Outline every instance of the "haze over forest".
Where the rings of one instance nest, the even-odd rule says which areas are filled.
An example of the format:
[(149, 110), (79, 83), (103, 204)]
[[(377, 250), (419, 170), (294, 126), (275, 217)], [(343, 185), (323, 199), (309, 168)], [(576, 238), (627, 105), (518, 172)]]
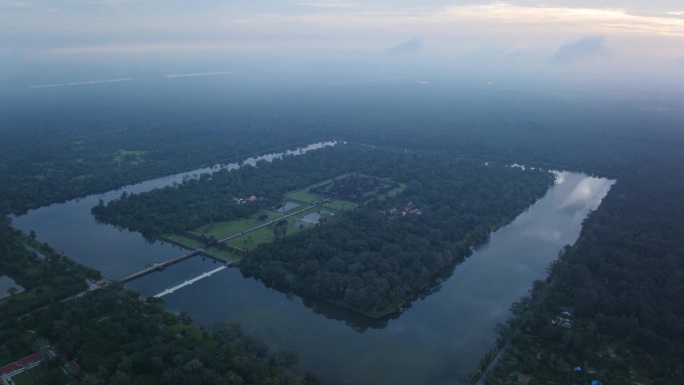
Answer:
[(481, 0), (454, 1), (432, 0), (419, 2), (374, 0), (361, 2), (345, 1), (240, 1), (230, 2), (203, 0), (191, 4), (163, 1), (139, 2), (120, 0), (66, 2), (39, 0), (35, 1), (8, 1), (0, 4), (0, 76), (5, 81), (21, 79), (28, 85), (88, 81), (128, 77), (135, 78), (145, 73), (158, 74), (234, 72), (236, 76), (318, 83), (373, 80), (397, 77), (410, 77), (427, 81), (439, 78), (478, 79), (483, 81), (520, 80), (525, 82), (556, 81), (591, 84), (600, 83), (676, 86), (681, 84), (684, 67), (684, 8), (675, 0), (529, 1), (496, 2)]
[(16, 385), (299, 384), (441, 384), (534, 385), (551, 383), (668, 385), (684, 383), (684, 59), (684, 4), (674, 0), (363, 1), (328, 0), (254, 1), (13, 0), (0, 2), (0, 385), (11, 377)]

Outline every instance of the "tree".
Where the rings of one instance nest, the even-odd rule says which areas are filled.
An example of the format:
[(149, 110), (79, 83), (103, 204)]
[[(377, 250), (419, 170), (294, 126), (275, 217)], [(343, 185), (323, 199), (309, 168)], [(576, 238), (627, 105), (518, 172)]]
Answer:
[(50, 358), (49, 349), (50, 347), (47, 341), (43, 338), (37, 338), (33, 343), (32, 345), (32, 349), (40, 354), (41, 358), (42, 359), (44, 364), (47, 364), (47, 362)]
[(219, 343), (230, 343), (234, 344), (243, 337), (243, 333), (242, 328), (240, 324), (236, 322), (220, 322), (215, 324), (213, 328), (213, 334), (216, 339)]
[(131, 383), (130, 376), (127, 374), (123, 372), (117, 370), (109, 379), (109, 384), (114, 385), (128, 385)]
[(181, 311), (179, 315), (180, 321), (187, 325), (190, 325), (193, 321), (193, 319), (191, 315), (186, 311)]
[(291, 370), (291, 368), (299, 363), (299, 356), (296, 352), (288, 350), (284, 350), (280, 352), (279, 351), (277, 359), (280, 366), (286, 369)]
[(91, 373), (86, 373), (80, 378), (79, 383), (81, 385), (101, 385), (105, 382), (103, 380), (95, 374)]

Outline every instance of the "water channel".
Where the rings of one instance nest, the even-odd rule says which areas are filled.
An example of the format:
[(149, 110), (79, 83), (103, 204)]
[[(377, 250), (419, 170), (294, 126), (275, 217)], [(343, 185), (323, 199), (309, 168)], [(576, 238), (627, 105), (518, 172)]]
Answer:
[[(175, 311), (188, 311), (199, 324), (207, 326), (219, 321), (238, 321), (249, 332), (276, 349), (290, 349), (299, 352), (301, 365), (310, 369), (326, 384), (373, 384), (384, 383), (413, 385), (420, 384), (463, 384), (484, 354), (495, 342), (494, 326), (508, 318), (510, 305), (528, 292), (534, 280), (545, 278), (547, 268), (564, 245), (574, 243), (581, 229), (581, 223), (590, 211), (596, 209), (615, 181), (575, 173), (561, 172), (547, 194), (509, 224), (491, 235), (489, 242), (479, 248), (444, 281), (438, 291), (417, 301), (397, 318), (389, 320), (384, 328), (353, 328), (348, 323), (316, 313), (299, 299), (267, 288), (257, 280), (244, 278), (236, 268), (224, 269), (164, 296), (168, 309)], [(106, 201), (118, 197), (122, 191), (139, 192), (177, 182), (187, 175), (196, 175), (199, 171), (158, 179), (107, 193), (40, 208), (13, 220), (14, 226), (26, 232), (36, 230), (39, 239), (63, 251), (75, 260), (102, 271), (105, 277), (118, 278), (151, 262), (165, 260), (184, 254), (185, 250), (163, 243), (148, 243), (138, 234), (96, 222), (89, 211), (101, 199)], [(214, 260), (195, 257), (158, 272), (131, 282), (127, 286), (145, 296), (155, 295), (218, 267)]]

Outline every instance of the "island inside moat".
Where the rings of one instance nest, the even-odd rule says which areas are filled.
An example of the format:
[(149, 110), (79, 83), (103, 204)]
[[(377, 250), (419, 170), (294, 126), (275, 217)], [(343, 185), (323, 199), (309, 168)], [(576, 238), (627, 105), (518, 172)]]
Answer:
[(150, 239), (166, 240), (190, 249), (202, 249), (206, 254), (234, 262), (245, 275), (257, 277), (268, 286), (312, 300), (324, 302), (370, 318), (382, 318), (396, 314), (431, 287), (439, 283), (439, 275), (465, 259), (474, 247), (486, 241), (491, 231), (507, 223), (544, 194), (555, 178), (549, 171), (519, 169), (446, 155), (424, 152), (349, 144), (320, 150), (305, 157), (289, 158), (187, 180), (180, 184), (140, 194), (122, 194), (120, 199), (105, 204), (101, 202), (92, 210), (98, 220), (141, 232)]

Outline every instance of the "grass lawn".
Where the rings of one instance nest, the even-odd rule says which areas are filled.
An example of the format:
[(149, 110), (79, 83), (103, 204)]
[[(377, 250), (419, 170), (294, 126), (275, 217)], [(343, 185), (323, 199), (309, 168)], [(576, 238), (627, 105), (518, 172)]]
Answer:
[(35, 367), (11, 378), (14, 384), (19, 385), (23, 385), (46, 384), (46, 379), (50, 379), (48, 383), (58, 385), (66, 384), (69, 380), (67, 376), (59, 370), (52, 370), (46, 369), (42, 364)]
[(267, 215), (268, 219), (266, 221), (269, 221), (281, 217), (280, 214), (269, 212), (264, 210), (260, 210), (249, 218), (230, 221), (220, 222), (209, 224), (193, 230), (189, 233), (198, 236), (204, 235), (208, 237), (213, 236), (217, 239), (222, 239), (251, 228), (263, 223), (264, 221), (258, 221), (257, 218), (262, 215)]
[(67, 277), (59, 277), (54, 281), (52, 285), (42, 285), (26, 291), (0, 299), (0, 312), (3, 316), (19, 306), (26, 306), (27, 311), (34, 304), (49, 297), (66, 298), (71, 295), (87, 290), (87, 286), (84, 281), (81, 287), (76, 287), (77, 290), (71, 290), (67, 291), (60, 287), (60, 283), (68, 282), (71, 279)]
[[(305, 187), (305, 188), (291, 192), (285, 195), (287, 199), (301, 203), (312, 203), (323, 199), (322, 195), (310, 193), (309, 190), (313, 188), (327, 184), (335, 180), (346, 177), (351, 174), (344, 174), (337, 177)], [(332, 210), (343, 211), (352, 209), (358, 206), (358, 204), (342, 200), (338, 200), (328, 203), (322, 206)], [(385, 194), (379, 194), (374, 191), (366, 193), (368, 197), (372, 196), (373, 199), (384, 200), (389, 196), (394, 196), (402, 192), (407, 187), (402, 182), (399, 187), (392, 190)]]
[(179, 234), (167, 234), (162, 237), (163, 240), (167, 240), (184, 246), (190, 249), (202, 248), (204, 245), (199, 242)]
[[(288, 214), (281, 214), (265, 210), (260, 210), (249, 218), (208, 224), (190, 231), (190, 233), (198, 237), (213, 237), (218, 240), (224, 239), (248, 230), (269, 221), (277, 220)], [(305, 230), (311, 226), (300, 227), (297, 222), (307, 215), (321, 211), (327, 211), (333, 214), (354, 209), (360, 204), (344, 200), (333, 200), (304, 211), (295, 215), (287, 217), (288, 225), (288, 234), (293, 234)], [(229, 245), (240, 249), (253, 250), (262, 244), (274, 242), (275, 238), (272, 225), (263, 227), (227, 241)], [(308, 192), (311, 188), (327, 184), (334, 180), (346, 177), (350, 174), (345, 174), (334, 178), (326, 180), (286, 194), (286, 199), (294, 203), (309, 205), (314, 202), (321, 201), (324, 197)], [(164, 238), (192, 249), (204, 247), (201, 243), (181, 235), (174, 234), (164, 236)], [(235, 253), (210, 247), (207, 252), (229, 261), (237, 263), (241, 257)], [(385, 194), (378, 194), (370, 191), (367, 195), (373, 199), (385, 200), (387, 196), (393, 196), (399, 194), (407, 187), (404, 183), (397, 188), (392, 190)], [(259, 221), (258, 218), (263, 215), (268, 218), (264, 221)], [(301, 210), (301, 206), (289, 210), (289, 212)]]
[(286, 195), (287, 199), (294, 201), (298, 203), (312, 203), (321, 200), (321, 197), (317, 194), (313, 194), (308, 192), (310, 187), (289, 193)]
[(328, 202), (322, 205), (321, 208), (339, 212), (340, 211), (345, 211), (350, 210), (356, 208), (359, 204), (347, 201), (341, 200), (333, 200), (335, 201)]
[(379, 200), (384, 200), (386, 196), (393, 197), (399, 194), (405, 190), (407, 186), (406, 184), (402, 183), (400, 183), (400, 187), (394, 189), (389, 191), (387, 194), (380, 196)]
[(212, 247), (205, 250), (206, 253), (214, 257), (235, 263), (237, 263), (240, 261), (241, 257), (231, 252), (224, 250)]
[(295, 201), (308, 203), (312, 203), (322, 199), (321, 195), (311, 193), (308, 191), (312, 188), (318, 187), (329, 183), (334, 180), (343, 178), (351, 174), (343, 174), (343, 175), (310, 185), (304, 188), (286, 194), (286, 198)]
[(272, 226), (266, 226), (258, 230), (253, 231), (239, 237), (230, 240), (228, 243), (236, 247), (244, 249), (251, 250), (255, 249), (259, 245), (265, 243), (272, 243), (275, 239), (275, 237)]
[[(228, 241), (229, 244), (236, 247), (249, 250), (253, 250), (261, 244), (274, 242), (275, 238), (272, 226), (267, 226), (258, 230), (247, 233), (239, 237), (234, 238)], [(302, 230), (297, 225), (297, 221), (309, 214), (321, 211), (322, 208), (315, 207), (287, 218), (288, 224), (288, 235)], [(356, 207), (356, 206), (349, 202), (344, 202), (347, 203), (349, 208)]]

